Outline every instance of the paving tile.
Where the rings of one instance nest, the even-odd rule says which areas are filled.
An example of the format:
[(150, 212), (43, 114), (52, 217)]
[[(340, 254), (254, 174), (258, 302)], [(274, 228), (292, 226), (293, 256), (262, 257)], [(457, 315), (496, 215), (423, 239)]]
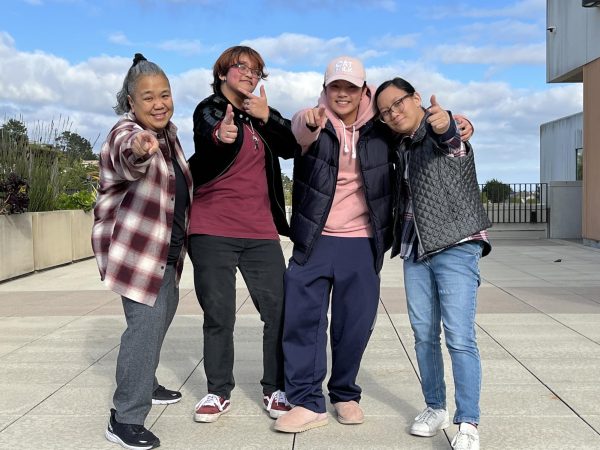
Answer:
[(271, 429), (273, 421), (267, 415), (255, 416), (238, 416), (233, 409), (231, 412), (224, 415), (215, 423), (194, 423), (191, 413), (185, 418), (163, 415), (152, 429), (161, 440), (161, 447), (191, 450), (204, 449), (230, 449), (234, 448), (255, 449), (267, 448), (278, 449), (293, 449), (294, 435), (275, 432)]
[[(482, 280), (476, 324), (483, 371), (481, 436), (483, 449), (521, 448), (526, 449), (600, 448), (600, 400), (597, 385), (600, 363), (600, 252), (560, 241), (505, 241), (495, 243), (493, 253), (481, 261)], [(407, 427), (424, 406), (416, 365), (412, 332), (407, 315), (401, 260), (386, 260), (376, 327), (364, 355), (357, 382), (363, 389), (361, 404), (368, 420), (361, 426), (346, 427), (337, 423), (332, 405), (326, 403), (332, 420), (328, 426), (294, 436), (275, 432), (261, 402), (262, 350), (262, 325), (239, 272), (236, 290), (238, 311), (235, 333), (236, 357), (234, 371), (237, 386), (232, 393), (233, 411), (214, 424), (196, 424), (191, 416), (196, 402), (207, 393), (203, 364), (202, 313), (195, 296), (191, 263), (186, 265), (180, 287), (180, 306), (164, 344), (157, 376), (162, 384), (182, 390), (183, 400), (175, 405), (153, 407), (147, 422), (160, 437), (164, 448), (266, 448), (303, 449), (417, 448), (447, 449), (456, 427), (431, 439), (411, 437)], [(0, 284), (0, 389), (8, 393), (0, 404), (0, 449), (71, 448), (115, 449), (103, 436), (115, 383), (114, 374), (121, 334), (125, 328), (121, 299), (101, 285), (94, 260), (88, 260)], [(444, 344), (443, 352), (448, 408), (454, 414), (454, 391), (450, 358)], [(282, 241), (285, 256), (290, 257), (291, 243)], [(327, 397), (326, 379), (322, 387)], [(562, 264), (552, 262), (562, 257)]]
[(411, 422), (395, 417), (377, 416), (367, 417), (364, 424), (357, 426), (341, 425), (331, 416), (329, 425), (296, 435), (294, 450), (320, 449), (350, 449), (354, 450), (373, 449), (442, 449), (446, 450), (450, 449), (448, 438), (443, 432), (432, 438), (421, 438), (409, 435), (408, 430)]
[(53, 384), (49, 383), (43, 384), (39, 384), (14, 382), (8, 383), (4, 381), (0, 384), (3, 394), (3, 399), (0, 405), (0, 414), (7, 415), (23, 415), (43, 402), (63, 386), (60, 384)]
[(597, 380), (600, 372), (600, 358), (587, 359), (562, 357), (564, 358), (557, 358), (548, 359), (538, 358), (524, 358), (520, 360), (527, 368), (545, 383), (552, 386), (556, 383), (586, 383), (590, 380)]
[(511, 415), (502, 417), (498, 416), (489, 417), (482, 414), (481, 422), (479, 427), (481, 448), (488, 450), (522, 449), (533, 450), (564, 450), (568, 449), (575, 450), (583, 449), (588, 450), (600, 448), (600, 435), (579, 419), (575, 417), (554, 417), (550, 420), (546, 417), (515, 417)]

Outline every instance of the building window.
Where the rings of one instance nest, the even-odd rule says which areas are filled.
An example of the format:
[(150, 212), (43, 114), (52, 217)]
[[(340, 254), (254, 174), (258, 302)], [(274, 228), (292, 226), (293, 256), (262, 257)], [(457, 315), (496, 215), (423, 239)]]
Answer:
[(577, 148), (576, 151), (576, 180), (581, 181), (579, 180), (583, 180), (583, 148)]

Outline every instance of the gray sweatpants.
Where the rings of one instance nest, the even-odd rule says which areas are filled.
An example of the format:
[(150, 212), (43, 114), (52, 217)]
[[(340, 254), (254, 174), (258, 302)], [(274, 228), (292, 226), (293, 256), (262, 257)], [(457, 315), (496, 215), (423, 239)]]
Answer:
[(176, 271), (173, 266), (167, 265), (158, 297), (153, 307), (122, 297), (122, 302), (127, 324), (127, 328), (121, 338), (121, 342), (116, 369), (116, 379), (117, 387), (113, 397), (113, 401), (116, 411), (116, 420), (120, 423), (136, 424), (143, 425), (146, 418), (152, 406), (152, 394), (158, 383), (155, 374), (159, 361), (162, 344), (167, 331), (174, 317), (179, 302), (179, 293), (176, 284)]

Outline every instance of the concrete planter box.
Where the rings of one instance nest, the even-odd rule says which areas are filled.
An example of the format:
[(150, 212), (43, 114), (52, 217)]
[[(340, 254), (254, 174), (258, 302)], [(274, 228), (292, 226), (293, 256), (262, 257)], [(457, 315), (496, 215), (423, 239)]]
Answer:
[(68, 263), (93, 256), (91, 245), (91, 232), (93, 221), (93, 213), (79, 210), (64, 210), (60, 211), (39, 212), (10, 215), (0, 215), (0, 281), (26, 274), (36, 270), (40, 270)]
[(68, 263), (73, 261), (71, 221), (72, 216), (71, 211), (49, 211), (33, 213), (33, 230), (34, 252), (34, 260), (35, 270), (39, 270)]
[(0, 281), (11, 278), (34, 271), (34, 253), (32, 223), (32, 213), (23, 213), (25, 214), (4, 215), (0, 215)]
[(71, 213), (72, 253), (72, 260), (75, 261), (93, 256), (93, 252), (91, 244), (91, 234), (93, 223), (93, 211), (85, 212), (82, 210), (72, 210)]

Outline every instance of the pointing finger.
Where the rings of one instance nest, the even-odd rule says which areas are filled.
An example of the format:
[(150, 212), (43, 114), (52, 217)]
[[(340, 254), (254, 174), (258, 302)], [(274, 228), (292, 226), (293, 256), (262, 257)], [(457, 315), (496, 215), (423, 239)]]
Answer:
[(238, 92), (239, 92), (247, 98), (250, 99), (256, 97), (250, 92), (240, 87), (238, 87)]

